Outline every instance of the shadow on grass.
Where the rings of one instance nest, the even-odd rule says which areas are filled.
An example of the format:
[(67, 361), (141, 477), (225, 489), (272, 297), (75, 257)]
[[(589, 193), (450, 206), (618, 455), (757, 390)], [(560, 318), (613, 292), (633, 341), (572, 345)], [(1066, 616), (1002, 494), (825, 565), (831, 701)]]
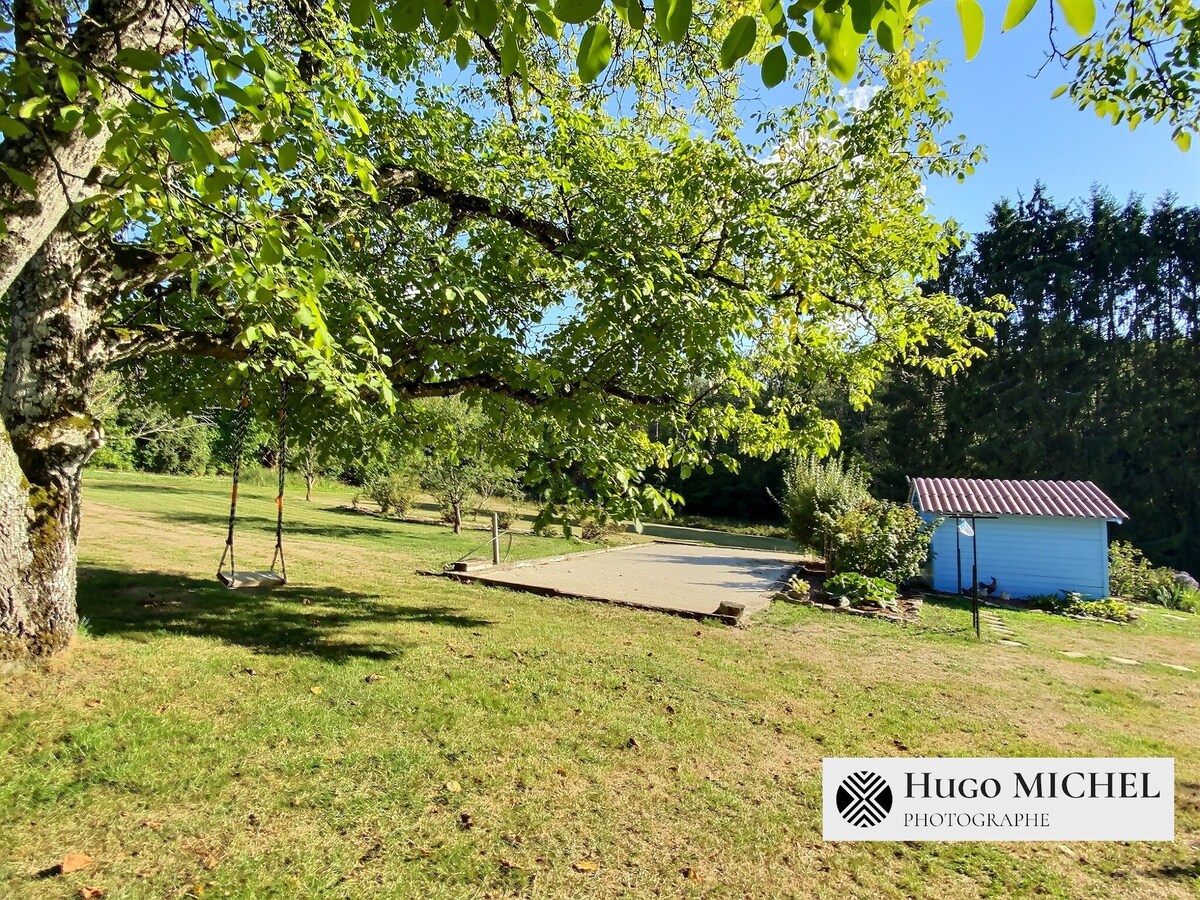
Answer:
[(356, 658), (386, 660), (399, 656), (407, 646), (379, 639), (363, 640), (360, 627), (425, 624), (462, 628), (482, 628), (493, 623), (447, 607), (393, 603), (374, 595), (339, 589), (288, 585), (268, 591), (230, 591), (215, 582), (159, 572), (143, 573), (81, 566), (79, 574), (78, 607), (92, 635), (113, 636), (146, 642), (157, 632), (214, 639), (262, 653), (316, 657), (333, 661), (345, 661)]

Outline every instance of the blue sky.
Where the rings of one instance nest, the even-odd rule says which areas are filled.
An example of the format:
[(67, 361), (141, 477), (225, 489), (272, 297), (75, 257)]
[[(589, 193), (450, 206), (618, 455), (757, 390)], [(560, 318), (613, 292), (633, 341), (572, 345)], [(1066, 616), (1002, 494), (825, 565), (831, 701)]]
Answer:
[(933, 21), (926, 35), (940, 41), (941, 54), (951, 61), (946, 77), (950, 108), (955, 114), (953, 130), (986, 147), (988, 159), (963, 185), (946, 178), (930, 183), (927, 190), (939, 218), (954, 217), (968, 231), (980, 230), (995, 199), (1029, 194), (1036, 180), (1043, 181), (1059, 203), (1087, 195), (1092, 184), (1104, 185), (1121, 200), (1132, 192), (1144, 194), (1149, 202), (1170, 190), (1184, 203), (1200, 206), (1200, 147), (1184, 154), (1171, 141), (1169, 127), (1144, 124), (1131, 133), (1126, 125), (1112, 126), (1089, 111), (1079, 111), (1066, 96), (1052, 101), (1049, 95), (1067, 80), (1067, 73), (1052, 62), (1038, 78), (1034, 78), (1049, 46), (1047, 1), (1042, 0), (1022, 25), (1008, 34), (1000, 31), (1004, 2), (984, 0), (987, 17), (985, 40), (978, 57), (966, 63), (957, 18), (950, 0), (934, 0), (926, 10)]

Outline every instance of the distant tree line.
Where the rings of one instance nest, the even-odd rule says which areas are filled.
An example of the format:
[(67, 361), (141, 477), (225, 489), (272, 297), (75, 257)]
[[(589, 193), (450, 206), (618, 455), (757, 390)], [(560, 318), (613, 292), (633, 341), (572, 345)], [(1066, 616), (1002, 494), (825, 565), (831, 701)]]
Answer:
[(906, 492), (905, 475), (1093, 480), (1131, 516), (1112, 536), (1134, 543), (1158, 564), (1200, 571), (1200, 208), (1182, 206), (1170, 195), (1149, 206), (1137, 196), (1122, 204), (1098, 188), (1084, 201), (1060, 206), (1038, 185), (1027, 199), (997, 202), (985, 228), (961, 251), (945, 260), (937, 290), (947, 290), (973, 304), (1003, 293), (1014, 306), (985, 358), (957, 377), (937, 379), (918, 372), (893, 370), (873, 406), (861, 412), (842, 411), (843, 448), (863, 458), (880, 489), (896, 497)]
[[(1037, 184), (1028, 198), (996, 202), (981, 233), (943, 262), (940, 278), (929, 286), (980, 306), (999, 293), (1013, 305), (983, 360), (951, 379), (899, 366), (889, 369), (872, 405), (857, 411), (839, 397), (836, 385), (824, 385), (823, 405), (842, 427), (842, 453), (859, 460), (871, 474), (874, 492), (898, 500), (907, 496), (906, 475), (1093, 480), (1132, 517), (1112, 535), (1139, 546), (1157, 564), (1200, 572), (1200, 208), (1185, 206), (1169, 195), (1150, 205), (1136, 195), (1123, 203), (1098, 188), (1085, 200), (1059, 205)], [(684, 480), (677, 469), (666, 474), (667, 483), (687, 498), (685, 513), (779, 519), (783, 515), (769, 493), (783, 484), (785, 461), (743, 460), (741, 471), (696, 472)]]

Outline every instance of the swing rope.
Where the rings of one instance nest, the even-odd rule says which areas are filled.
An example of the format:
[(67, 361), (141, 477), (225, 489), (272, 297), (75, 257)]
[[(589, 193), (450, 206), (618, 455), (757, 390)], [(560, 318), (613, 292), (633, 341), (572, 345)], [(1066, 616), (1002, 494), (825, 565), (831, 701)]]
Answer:
[[(269, 571), (250, 573), (240, 578), (236, 569), (234, 541), (242, 458), (251, 418), (250, 398), (242, 395), (234, 425), (233, 446), (234, 453), (230, 507), (225, 548), (218, 566), (217, 578), (229, 588), (286, 584), (287, 580), (282, 541), (283, 527), (283, 506), (287, 455), (286, 410), (289, 384), (284, 379), (281, 384), (277, 464), (278, 474), (278, 489), (275, 501), (277, 510), (274, 553)], [(227, 559), (229, 564), (228, 573), (224, 570)]]
[(278, 416), (278, 446), (277, 459), (278, 487), (276, 499), (277, 512), (275, 548), (270, 569), (274, 571), (278, 563), (282, 583), (286, 583), (287, 579), (282, 540), (284, 515), (284, 496), (287, 454), (286, 416), (289, 385), (286, 379), (281, 384), (280, 404)]

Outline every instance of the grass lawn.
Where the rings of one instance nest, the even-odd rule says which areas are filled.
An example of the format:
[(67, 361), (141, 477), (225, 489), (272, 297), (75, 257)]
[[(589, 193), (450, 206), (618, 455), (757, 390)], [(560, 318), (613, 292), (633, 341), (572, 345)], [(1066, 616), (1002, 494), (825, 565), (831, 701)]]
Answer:
[[(454, 537), (446, 527), (394, 523), (342, 511), (348, 493), (326, 492), (290, 504), (289, 586), (271, 593), (227, 592), (211, 578), (222, 547), (228, 487), (223, 481), (94, 473), (87, 479), (79, 597), (86, 633), (65, 659), (0, 681), (0, 897), (75, 897), (87, 886), (117, 897), (678, 897), (1200, 897), (1200, 676), (1164, 664), (1200, 666), (1200, 616), (1177, 621), (1152, 608), (1129, 627), (1078, 622), (1033, 612), (999, 612), (1024, 647), (974, 641), (962, 603), (928, 604), (921, 627), (909, 628), (779, 604), (745, 630), (584, 602), (542, 598), (416, 575), (462, 556), (487, 538), (478, 531)], [(823, 844), (820, 839), (820, 766), (823, 755), (1172, 756), (1176, 759), (1176, 841), (1172, 844)], [(271, 490), (248, 486), (238, 559), (257, 568), (270, 560)], [(564, 540), (518, 536), (513, 555), (542, 556), (570, 548)], [(93, 860), (79, 873), (40, 876), (71, 852)]]

